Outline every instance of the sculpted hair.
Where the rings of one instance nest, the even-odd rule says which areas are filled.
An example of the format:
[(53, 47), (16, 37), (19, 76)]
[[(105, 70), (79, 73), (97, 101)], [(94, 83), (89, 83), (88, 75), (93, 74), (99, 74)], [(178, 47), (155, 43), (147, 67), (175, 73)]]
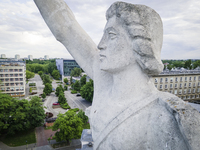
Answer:
[(152, 9), (144, 5), (135, 5), (123, 2), (114, 2), (107, 11), (106, 14), (106, 18), (107, 20), (112, 17), (115, 16), (117, 19), (122, 25), (126, 30), (130, 37), (132, 38), (133, 42), (133, 48), (136, 59), (138, 63), (144, 71), (145, 72), (149, 75), (155, 75), (160, 73), (163, 69), (163, 65), (161, 61), (160, 56), (162, 46), (163, 36), (163, 27), (161, 19), (159, 15)]

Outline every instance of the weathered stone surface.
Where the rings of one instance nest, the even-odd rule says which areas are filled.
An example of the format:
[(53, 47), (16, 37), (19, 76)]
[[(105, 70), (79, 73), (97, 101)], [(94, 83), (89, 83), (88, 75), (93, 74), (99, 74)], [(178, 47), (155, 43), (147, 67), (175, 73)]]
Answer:
[(150, 75), (160, 73), (163, 67), (160, 56), (163, 35), (162, 22), (158, 14), (152, 9), (143, 5), (135, 5), (122, 2), (117, 2), (111, 5), (106, 14), (107, 22), (102, 39), (98, 45), (98, 49), (92, 40), (80, 26), (75, 19), (71, 11), (63, 0), (34, 0), (40, 11), (45, 21), (56, 38), (59, 41), (63, 44), (83, 69), (94, 81), (94, 97), (92, 107), (86, 111), (89, 115), (94, 145), (93, 149), (106, 150), (114, 149), (133, 150), (159, 150), (163, 149), (184, 150), (199, 150), (200, 145), (200, 118), (199, 113), (190, 106), (174, 95), (157, 91), (150, 79)]

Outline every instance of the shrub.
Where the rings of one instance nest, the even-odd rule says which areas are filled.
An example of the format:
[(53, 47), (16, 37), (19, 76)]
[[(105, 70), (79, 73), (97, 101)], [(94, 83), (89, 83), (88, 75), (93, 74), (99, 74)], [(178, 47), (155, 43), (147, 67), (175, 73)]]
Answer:
[(68, 86), (66, 85), (65, 84), (64, 88), (67, 92), (68, 89)]
[(78, 92), (76, 90), (72, 90), (71, 92), (72, 94), (76, 94)]
[(73, 108), (75, 109), (71, 109), (68, 111), (78, 112), (79, 110), (79, 108)]
[(65, 103), (60, 105), (63, 109), (71, 109), (71, 107), (67, 104), (69, 103)]

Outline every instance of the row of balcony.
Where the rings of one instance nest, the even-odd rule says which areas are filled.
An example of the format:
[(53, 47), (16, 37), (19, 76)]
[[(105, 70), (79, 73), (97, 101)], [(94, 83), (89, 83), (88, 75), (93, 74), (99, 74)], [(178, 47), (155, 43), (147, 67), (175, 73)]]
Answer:
[(24, 70), (22, 69), (0, 69), (0, 72), (22, 72)]
[(24, 81), (26, 79), (20, 78), (9, 78), (11, 79), (7, 78), (5, 79), (0, 79), (1, 83), (2, 82), (6, 81), (4, 82), (13, 81)]
[(19, 77), (17, 76), (23, 77), (23, 74), (0, 74), (0, 77)]

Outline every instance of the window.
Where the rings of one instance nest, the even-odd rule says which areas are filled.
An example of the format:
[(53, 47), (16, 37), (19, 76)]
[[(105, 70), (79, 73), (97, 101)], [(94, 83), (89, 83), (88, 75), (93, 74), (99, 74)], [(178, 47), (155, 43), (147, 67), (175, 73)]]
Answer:
[(187, 77), (185, 77), (185, 81), (187, 81)]
[(9, 69), (9, 72), (13, 72), (13, 69)]
[(175, 84), (175, 88), (177, 88), (177, 84)]
[(189, 95), (187, 99), (190, 99), (190, 97)]
[(181, 95), (182, 94), (182, 90), (179, 90), (179, 95)]
[(23, 82), (20, 82), (20, 85), (23, 85)]
[(5, 91), (5, 89), (3, 88), (1, 88), (1, 91)]
[(185, 82), (184, 87), (187, 87), (187, 83), (186, 84)]
[(176, 95), (177, 94), (177, 90), (174, 90), (174, 94)]
[(18, 78), (15, 78), (15, 81), (18, 81)]
[(23, 74), (19, 74), (19, 76), (23, 76)]
[(200, 90), (200, 88), (198, 88), (197, 91), (198, 93)]
[(200, 82), (198, 82), (198, 86), (200, 86)]
[(13, 77), (13, 74), (10, 74), (10, 77)]
[(5, 86), (9, 86), (9, 83), (5, 83)]
[(7, 89), (6, 87), (6, 91), (10, 91), (10, 90), (9, 86)]
[(8, 77), (7, 79), (6, 77), (5, 81), (9, 81)]
[(189, 77), (189, 80), (192, 81), (192, 77)]
[(18, 72), (18, 69), (14, 69), (15, 72)]
[(155, 78), (155, 83), (157, 83), (158, 82), (158, 78)]
[(176, 83), (178, 81), (178, 77), (176, 77), (175, 79)]
[(9, 88), (12, 90), (10, 91), (14, 91), (14, 87)]
[(168, 82), (168, 78), (165, 78), (165, 82)]
[(18, 77), (18, 74), (15, 74), (15, 77)]
[(173, 78), (170, 78), (170, 82), (173, 82)]
[(196, 77), (194, 77), (194, 82), (196, 79)]
[(187, 93), (187, 89), (184, 89), (184, 94), (186, 94)]
[(195, 89), (193, 89), (193, 93), (195, 93)]
[(182, 84), (180, 84), (180, 88), (182, 88)]
[(15, 90), (18, 91), (19, 91), (19, 87), (16, 87)]
[(198, 80), (200, 80), (200, 76), (199, 75)]
[(22, 69), (19, 69), (19, 72), (22, 72)]
[(171, 93), (173, 94), (173, 91), (171, 89), (170, 92)]
[(18, 84), (20, 83), (15, 83), (16, 86), (20, 85)]
[(20, 87), (20, 90), (23, 91), (25, 89), (22, 87)]
[(4, 80), (4, 79), (0, 79), (2, 83)]
[(160, 78), (160, 82), (162, 83), (163, 79), (164, 78)]
[(193, 83), (193, 87), (195, 87), (195, 83)]
[(183, 98), (185, 101), (186, 97), (186, 96), (184, 96)]
[(162, 85), (160, 85), (160, 89), (162, 89)]
[(20, 81), (23, 81), (23, 78), (20, 78)]
[(196, 98), (199, 98), (199, 95), (196, 95)]
[(14, 81), (14, 79), (12, 78), (10, 78), (10, 81)]
[(3, 77), (3, 74), (0, 74), (0, 77)]
[(195, 95), (192, 95), (192, 99), (196, 98), (195, 97)]
[(7, 74), (5, 74), (5, 77), (9, 77), (9, 75)]
[(11, 86), (14, 86), (14, 83), (10, 83)]
[(165, 85), (165, 89), (167, 89), (167, 85)]
[(173, 88), (173, 84), (170, 84), (170, 88)]
[(0, 72), (3, 72), (3, 69), (0, 69)]
[(4, 69), (4, 72), (8, 72), (8, 69)]
[(180, 81), (182, 82), (182, 77), (180, 77)]
[(191, 87), (191, 83), (189, 83), (189, 87)]
[(191, 89), (188, 89), (188, 93), (191, 93)]

